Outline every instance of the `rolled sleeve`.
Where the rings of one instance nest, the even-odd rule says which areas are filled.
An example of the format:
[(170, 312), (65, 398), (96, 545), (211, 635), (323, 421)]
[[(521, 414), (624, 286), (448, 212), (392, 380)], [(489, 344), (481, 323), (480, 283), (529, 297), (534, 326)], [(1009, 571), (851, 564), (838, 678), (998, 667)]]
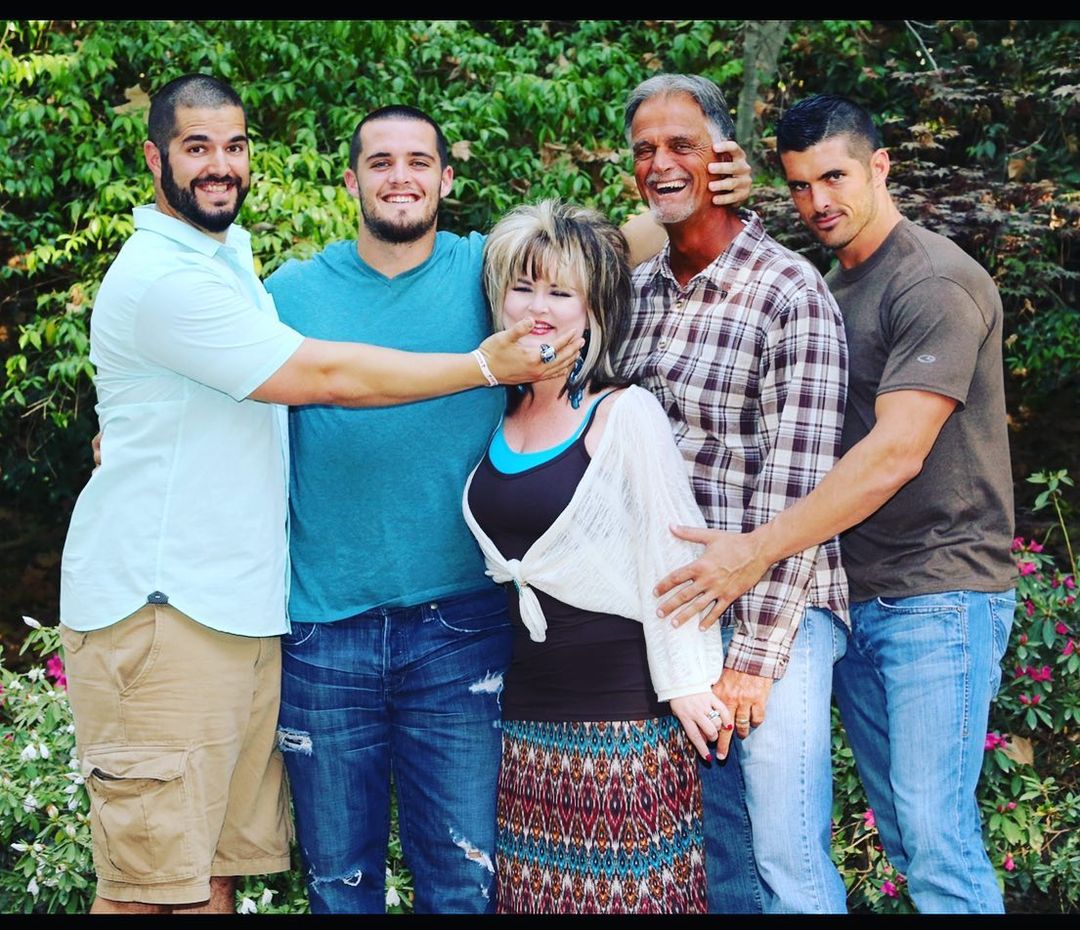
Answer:
[(269, 309), (259, 306), (238, 287), (232, 287), (210, 269), (194, 267), (174, 271), (155, 280), (141, 297), (135, 312), (134, 337), (136, 346), (148, 360), (226, 394), (238, 401), (245, 398), (272, 375), (299, 347), (303, 340), (301, 335), (281, 322)]
[[(845, 394), (847, 359), (843, 334), (831, 296), (816, 288), (805, 288), (777, 315), (768, 335), (769, 350), (762, 356), (761, 413), (765, 434), (774, 437), (743, 517), (742, 531), (747, 532), (766, 523), (797, 500), (809, 493), (832, 467), (839, 455)], [(798, 625), (805, 611), (818, 557), (816, 546), (776, 563), (759, 583), (733, 605), (736, 630), (724, 664), (736, 670), (775, 679), (783, 676)]]

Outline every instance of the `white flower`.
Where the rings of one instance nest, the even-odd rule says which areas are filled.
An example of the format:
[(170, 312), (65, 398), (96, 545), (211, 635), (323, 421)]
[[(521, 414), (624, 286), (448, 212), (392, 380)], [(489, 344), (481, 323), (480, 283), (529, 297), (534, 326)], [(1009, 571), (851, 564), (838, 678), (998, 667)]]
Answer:
[(248, 897), (244, 897), (241, 901), (237, 909), (238, 914), (252, 914), (257, 913), (257, 907), (254, 901)]
[(395, 906), (400, 904), (401, 900), (400, 896), (395, 886), (389, 886), (386, 891), (385, 902), (387, 906)]
[(40, 755), (42, 759), (46, 759), (50, 758), (50, 751), (45, 743), (41, 741), (38, 745)]
[(28, 893), (35, 897), (39, 894), (39, 887), (36, 878), (32, 877), (29, 882), (26, 889)]
[(45, 670), (39, 667), (33, 667), (27, 673), (27, 678), (31, 681), (39, 681), (45, 678)]
[(77, 832), (76, 828), (74, 824), (69, 823), (65, 825), (64, 831), (68, 837), (74, 839), (76, 836)]
[[(28, 626), (34, 629), (41, 629), (42, 625), (40, 622), (33, 618), (23, 615), (22, 618), (23, 622)], [(34, 893), (36, 894), (36, 890)]]
[(18, 852), (26, 852), (30, 847), (25, 843), (19, 842), (15, 842), (17, 843), (12, 843), (10, 848)]
[(23, 801), (23, 806), (26, 811), (33, 811), (39, 807), (39, 801), (31, 795), (27, 795)]
[(72, 796), (69, 800), (67, 804), (67, 808), (72, 811), (77, 810), (80, 805), (80, 798), (76, 796)]
[(35, 694), (29, 694), (27, 697), (27, 702), (30, 704), (36, 704), (39, 699), (39, 695)]
[(19, 691), (23, 689), (23, 684), (20, 678), (14, 678), (6, 688), (10, 691)]
[(265, 888), (260, 897), (259, 902), (260, 906), (267, 907), (272, 903), (272, 896), (276, 893), (273, 889)]
[(30, 761), (38, 759), (38, 752), (37, 748), (33, 743), (29, 743), (20, 753), (20, 759), (23, 761)]
[(74, 734), (75, 730), (74, 724), (68, 724), (63, 730), (68, 734)]

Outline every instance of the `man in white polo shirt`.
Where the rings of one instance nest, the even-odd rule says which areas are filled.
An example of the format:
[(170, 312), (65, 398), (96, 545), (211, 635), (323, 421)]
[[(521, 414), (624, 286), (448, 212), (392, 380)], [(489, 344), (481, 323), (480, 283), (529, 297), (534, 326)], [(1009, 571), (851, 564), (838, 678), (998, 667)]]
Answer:
[(250, 184), (247, 126), (240, 99), (228, 85), (206, 75), (188, 75), (169, 83), (152, 98), (144, 156), (154, 178), (155, 205), (135, 208), (135, 231), (109, 269), (94, 307), (91, 340), (102, 440), (102, 462), (76, 503), (63, 556), (60, 617), (79, 752), (92, 803), (91, 819), (98, 887), (93, 912), (231, 911), (236, 876), (288, 869), (288, 806), (275, 742), (280, 672), (279, 634), (286, 631), (288, 448), (284, 404), (386, 405), (490, 385), (563, 375), (580, 345), (554, 344), (558, 360), (548, 365), (516, 341), (532, 324), (488, 338), (471, 354), (412, 354), (363, 345), (306, 339), (280, 322), (253, 268), (249, 235), (233, 224)]

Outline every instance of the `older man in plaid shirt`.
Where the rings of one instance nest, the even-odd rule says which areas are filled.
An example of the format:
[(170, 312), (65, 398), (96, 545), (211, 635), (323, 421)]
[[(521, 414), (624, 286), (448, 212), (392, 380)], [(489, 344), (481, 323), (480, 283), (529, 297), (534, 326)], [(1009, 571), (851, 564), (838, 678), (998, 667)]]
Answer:
[[(821, 276), (804, 260), (766, 236), (761, 220), (751, 212), (710, 205), (708, 164), (714, 140), (733, 134), (727, 103), (711, 80), (685, 75), (656, 75), (636, 88), (625, 107), (637, 185), (656, 219), (667, 227), (669, 246), (634, 272), (635, 318), (630, 338), (621, 354), (621, 370), (635, 376), (661, 400), (685, 458), (698, 501), (712, 531), (750, 531), (809, 492), (831, 468), (839, 454), (845, 399), (847, 356), (841, 315)], [(714, 763), (702, 774), (710, 910), (728, 912), (824, 913), (845, 911), (845, 887), (830, 858), (831, 774), (830, 695), (833, 663), (845, 652), (848, 591), (835, 538), (779, 562), (725, 613), (726, 669), (713, 690), (733, 711), (738, 739), (724, 764)], [(711, 541), (710, 531), (677, 530), (678, 534), (702, 543)], [(706, 622), (716, 619), (716, 604), (695, 603)], [(730, 733), (717, 742), (717, 757), (728, 755)]]

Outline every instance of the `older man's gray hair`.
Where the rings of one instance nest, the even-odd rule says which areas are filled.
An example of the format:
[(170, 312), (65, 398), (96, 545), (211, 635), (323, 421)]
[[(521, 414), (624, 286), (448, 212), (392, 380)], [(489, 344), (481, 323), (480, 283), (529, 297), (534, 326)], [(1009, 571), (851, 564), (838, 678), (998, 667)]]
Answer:
[(677, 74), (658, 74), (640, 83), (631, 93), (625, 106), (624, 125), (627, 141), (631, 142), (631, 124), (639, 106), (651, 97), (679, 93), (688, 93), (701, 107), (715, 141), (725, 140), (734, 138), (734, 126), (725, 97), (714, 82), (701, 76)]

